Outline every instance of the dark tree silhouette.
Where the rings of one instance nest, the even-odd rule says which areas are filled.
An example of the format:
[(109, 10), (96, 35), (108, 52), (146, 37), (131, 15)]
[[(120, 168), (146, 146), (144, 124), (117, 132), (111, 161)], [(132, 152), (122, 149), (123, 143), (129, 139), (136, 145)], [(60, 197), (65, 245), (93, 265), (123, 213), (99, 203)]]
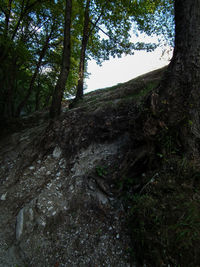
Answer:
[(50, 110), (50, 117), (53, 118), (59, 115), (61, 110), (61, 104), (63, 96), (64, 91), (66, 84), (70, 68), (70, 60), (71, 48), (70, 44), (71, 28), (71, 22), (72, 4), (72, 0), (66, 0), (65, 21), (64, 36), (63, 53), (62, 58), (61, 71), (56, 85), (55, 88), (52, 100), (52, 102)]
[[(200, 151), (200, 37), (200, 0), (175, 0), (175, 46), (172, 59), (156, 93), (156, 108), (153, 114), (158, 115), (161, 125), (166, 128), (170, 129), (174, 128), (178, 133), (184, 148), (186, 149), (190, 156), (198, 156)], [(155, 92), (153, 93), (151, 103), (155, 103), (154, 99), (155, 97)]]

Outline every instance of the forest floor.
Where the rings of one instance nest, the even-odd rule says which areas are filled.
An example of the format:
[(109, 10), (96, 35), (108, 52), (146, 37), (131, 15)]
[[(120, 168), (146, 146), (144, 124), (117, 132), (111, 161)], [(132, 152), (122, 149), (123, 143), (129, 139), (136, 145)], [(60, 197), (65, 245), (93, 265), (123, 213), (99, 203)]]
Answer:
[(186, 267), (200, 267), (200, 170), (197, 163), (187, 158), (176, 134), (168, 129), (157, 130), (155, 125), (146, 122), (142, 119), (152, 112), (145, 105), (150, 91), (158, 85), (164, 69), (159, 69), (117, 86), (89, 93), (72, 109), (68, 108), (68, 101), (64, 101), (61, 116), (53, 121), (48, 118), (48, 112), (39, 112), (7, 124), (1, 133), (0, 148), (0, 249), (1, 267), (21, 266), (56, 266), (109, 266)]

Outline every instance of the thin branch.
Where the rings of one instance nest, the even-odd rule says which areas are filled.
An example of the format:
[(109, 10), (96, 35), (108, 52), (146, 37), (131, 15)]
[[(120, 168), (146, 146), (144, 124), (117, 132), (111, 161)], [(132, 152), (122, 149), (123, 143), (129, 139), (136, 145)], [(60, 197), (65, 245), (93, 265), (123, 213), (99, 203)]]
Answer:
[(14, 31), (12, 36), (12, 40), (13, 40), (17, 32), (21, 22), (23, 18), (29, 10), (33, 7), (38, 3), (42, 1), (41, 0), (37, 0), (32, 3), (32, 4), (25, 6), (25, 9), (24, 6), (24, 0), (23, 0), (22, 4), (22, 8), (20, 16)]
[(90, 19), (90, 22), (93, 26), (90, 31), (88, 35), (89, 36), (90, 36), (95, 27), (99, 28), (97, 25), (100, 19), (103, 14), (104, 10), (106, 6), (106, 2), (105, 5), (102, 7), (101, 12), (99, 16), (95, 22), (92, 22)]
[(114, 39), (112, 37), (101, 28), (94, 23), (95, 22), (90, 21), (91, 23), (91, 25), (92, 23), (94, 27), (93, 28), (94, 30), (95, 26), (97, 28), (103, 33), (111, 39)]

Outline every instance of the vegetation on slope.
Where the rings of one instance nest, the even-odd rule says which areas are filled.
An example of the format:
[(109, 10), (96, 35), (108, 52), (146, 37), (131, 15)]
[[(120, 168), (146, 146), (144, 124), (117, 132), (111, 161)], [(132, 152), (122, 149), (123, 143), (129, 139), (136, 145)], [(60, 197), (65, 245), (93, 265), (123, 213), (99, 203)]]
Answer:
[[(60, 120), (76, 111), (84, 118), (88, 116), (97, 116), (98, 120), (104, 113), (108, 114), (108, 122), (102, 122), (106, 124), (111, 120), (111, 124), (107, 125), (111, 134), (114, 128), (114, 123), (121, 123), (119, 116), (127, 114), (129, 125), (119, 126), (120, 130), (127, 130), (132, 134), (131, 138), (130, 145), (119, 165), (107, 168), (105, 173), (103, 166), (97, 166), (97, 175), (104, 176), (108, 175), (116, 181), (115, 192), (123, 202), (125, 208), (127, 212), (127, 228), (130, 234), (133, 246), (127, 249), (132, 254), (133, 261), (137, 261), (139, 266), (157, 266), (198, 267), (200, 260), (199, 256), (200, 238), (200, 172), (198, 162), (186, 158), (176, 128), (171, 129), (163, 128), (157, 134), (153, 124), (148, 125), (148, 134), (150, 131), (151, 136), (144, 135), (144, 118), (152, 116), (152, 110), (148, 109), (146, 105), (152, 90), (160, 81), (164, 68), (152, 72), (141, 76), (126, 83), (102, 90), (103, 89), (87, 94), (83, 100), (79, 101), (73, 109), (68, 109), (66, 101), (63, 104), (63, 112)], [(24, 128), (33, 126), (43, 119), (44, 123), (48, 121), (48, 113), (36, 113), (29, 117), (19, 119), (14, 123), (8, 124), (5, 130), (13, 132)], [(101, 132), (101, 125), (94, 125), (87, 131), (87, 135), (91, 136)], [(75, 127), (80, 130), (80, 125)]]
[(146, 105), (152, 89), (158, 84), (161, 78), (164, 68), (139, 77), (126, 83), (122, 84), (106, 89), (93, 92), (86, 95), (85, 99), (77, 103), (76, 108), (91, 112), (97, 109), (104, 109), (107, 107), (119, 109), (122, 104), (124, 105), (137, 107), (138, 117), (130, 121), (130, 126), (141, 129), (141, 136), (137, 137), (133, 135), (134, 145), (130, 144), (130, 148), (117, 171), (118, 175), (116, 187), (127, 211), (127, 224), (132, 240), (132, 246), (130, 250), (133, 260), (138, 262), (139, 266), (157, 266), (198, 267), (200, 260), (199, 252), (200, 242), (200, 174), (199, 164), (196, 161), (188, 159), (185, 154), (176, 127), (169, 129), (160, 125), (162, 130), (157, 132), (154, 128), (155, 124), (149, 124), (148, 132), (151, 136), (144, 136), (142, 132), (142, 127), (144, 127), (144, 118), (152, 116), (152, 111)]

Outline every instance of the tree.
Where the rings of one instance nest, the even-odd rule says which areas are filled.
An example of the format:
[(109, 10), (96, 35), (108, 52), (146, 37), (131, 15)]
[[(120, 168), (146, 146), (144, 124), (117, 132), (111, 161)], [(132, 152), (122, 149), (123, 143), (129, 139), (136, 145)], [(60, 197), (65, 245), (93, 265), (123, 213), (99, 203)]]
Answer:
[[(143, 16), (147, 12), (153, 14), (157, 11), (159, 5), (161, 5), (160, 1), (155, 1), (159, 3), (154, 4), (154, 7), (150, 9), (152, 7), (152, 3), (146, 3), (141, 6), (134, 1), (133, 2), (126, 0), (111, 1), (93, 0), (87, 0), (85, 4), (84, 11), (83, 25), (82, 42), (80, 55), (79, 72), (79, 76), (76, 95), (75, 102), (83, 97), (83, 87), (85, 64), (86, 61), (91, 58), (95, 59), (100, 65), (103, 60), (108, 60), (110, 56), (114, 57), (117, 56), (119, 57), (123, 54), (133, 54), (135, 50), (139, 50), (143, 49), (150, 51), (156, 48), (156, 44), (145, 44), (140, 42), (135, 44), (130, 41), (130, 31), (132, 27), (132, 20), (139, 21), (139, 14)], [(146, 31), (144, 27), (140, 28)], [(137, 12), (133, 9), (136, 8)]]
[(88, 41), (89, 37), (89, 31), (90, 23), (89, 12), (90, 0), (87, 0), (84, 15), (84, 24), (83, 29), (82, 42), (80, 55), (79, 72), (79, 76), (77, 88), (76, 99), (79, 99), (83, 97), (83, 84), (85, 65), (85, 55)]
[[(110, 56), (116, 56), (120, 57), (122, 53), (129, 54), (133, 54), (133, 50), (144, 49), (151, 49), (155, 47), (151, 45), (144, 45), (140, 43), (132, 44), (130, 41), (130, 36), (129, 32), (132, 26), (133, 18), (146, 31), (151, 28), (147, 25), (152, 21), (151, 16), (143, 15), (147, 13), (152, 14), (158, 11), (157, 7), (163, 7), (163, 0), (149, 1), (141, 1), (141, 5), (138, 5), (138, 1), (122, 0), (113, 0), (109, 1), (97, 0), (73, 0), (71, 35), (70, 61), (72, 62), (69, 74), (67, 70), (67, 60), (62, 51), (63, 36), (64, 26), (64, 6), (65, 0), (60, 1), (48, 0), (43, 1), (39, 0), (26, 0), (22, 1), (18, 0), (1, 1), (0, 8), (2, 12), (0, 16), (0, 99), (1, 103), (0, 108), (0, 115), (6, 117), (20, 116), (22, 114), (27, 114), (34, 111), (35, 107), (40, 108), (48, 104), (52, 97), (52, 87), (55, 86), (55, 91), (53, 97), (51, 112), (53, 117), (53, 105), (60, 111), (59, 103), (62, 99), (63, 94), (72, 96), (77, 88), (77, 99), (83, 96), (83, 83), (85, 75), (87, 75), (87, 61), (91, 58), (95, 59), (99, 64), (104, 60), (108, 60)], [(142, 26), (142, 15), (149, 22)], [(45, 81), (45, 85), (40, 82), (41, 78)], [(61, 74), (58, 80), (58, 73)], [(48, 79), (43, 79), (45, 75)], [(65, 88), (61, 90), (57, 87)], [(132, 10), (136, 10), (135, 14)], [(159, 17), (157, 13), (155, 17)]]
[(71, 22), (72, 4), (72, 0), (66, 0), (65, 15), (64, 39), (63, 48), (63, 52), (61, 68), (60, 74), (58, 78), (58, 80), (56, 84), (51, 106), (50, 111), (50, 117), (53, 118), (59, 115), (60, 113), (61, 107), (61, 103), (67, 80), (70, 68), (70, 60), (71, 46), (70, 42), (71, 38)]
[[(0, 7), (2, 11), (0, 14), (0, 79), (0, 97), (1, 101), (0, 110), (0, 115), (7, 118), (18, 116), (22, 113), (25, 114), (34, 111), (34, 106), (33, 102), (34, 91), (39, 89), (36, 86), (36, 80), (40, 71), (46, 73), (49, 63), (47, 59), (50, 50), (56, 47), (55, 42), (60, 36), (64, 21), (62, 3), (54, 3), (54, 1), (33, 1), (27, 0), (23, 1), (13, 0), (11, 1), (2, 1)], [(40, 6), (36, 4), (40, 2)], [(40, 84), (42, 89), (44, 87)]]
[(94, 29), (101, 18), (103, 14), (104, 9), (106, 5), (104, 4), (101, 8), (101, 10), (96, 19), (93, 23), (90, 19), (91, 14), (90, 9), (91, 0), (87, 0), (84, 12), (84, 21), (82, 37), (81, 49), (80, 53), (79, 70), (79, 75), (77, 87), (76, 97), (76, 101), (82, 98), (83, 96), (83, 87), (85, 70), (86, 52), (86, 51), (88, 44), (89, 39)]
[(174, 46), (174, 25), (175, 27), (174, 18), (174, 0), (156, 0), (154, 1), (148, 0), (146, 1), (138, 1), (130, 7), (134, 25), (136, 24), (139, 32), (143, 32), (150, 36), (155, 35), (159, 38), (159, 42), (164, 45)]
[(17, 108), (15, 116), (16, 114), (17, 118), (19, 116), (21, 112), (28, 100), (34, 88), (34, 85), (38, 74), (41, 66), (42, 64), (43, 58), (44, 58), (46, 53), (49, 46), (49, 43), (53, 33), (54, 29), (55, 31), (55, 26), (56, 25), (52, 24), (52, 28), (50, 31), (50, 33), (47, 33), (46, 36), (43, 46), (39, 54), (39, 58), (37, 64), (36, 62), (36, 67), (33, 73), (30, 83), (29, 87), (25, 96), (21, 102), (19, 104)]
[(200, 92), (199, 88), (200, 80), (200, 41), (199, 37), (200, 33), (200, 1), (198, 0), (190, 1), (192, 0), (175, 0), (174, 6), (175, 10), (175, 46), (173, 56), (171, 61), (159, 87), (156, 92), (157, 96), (157, 106), (156, 111), (159, 118), (162, 122), (161, 124), (164, 128), (172, 130), (174, 129), (179, 136), (184, 147), (190, 156), (196, 157), (199, 156), (200, 148), (200, 101)]

